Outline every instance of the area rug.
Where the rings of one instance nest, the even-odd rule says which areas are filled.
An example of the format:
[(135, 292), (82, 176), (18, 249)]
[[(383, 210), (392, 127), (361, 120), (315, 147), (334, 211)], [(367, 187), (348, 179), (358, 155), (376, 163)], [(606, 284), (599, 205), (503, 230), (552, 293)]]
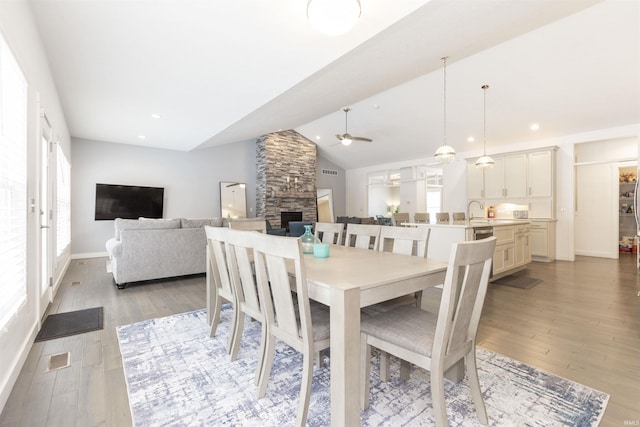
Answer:
[[(195, 311), (118, 327), (117, 331), (123, 362), (133, 422), (135, 426), (281, 426), (294, 424), (300, 384), (302, 357), (284, 343), (277, 343), (273, 369), (266, 396), (258, 400), (253, 382), (256, 367), (260, 333), (260, 323), (247, 320), (238, 359), (230, 363), (226, 349), (231, 311), (224, 308), (216, 337), (210, 339), (205, 310)], [(610, 397), (604, 393), (537, 369), (504, 356), (479, 348), (477, 352), (479, 377), (491, 426), (597, 426)], [(361, 413), (362, 426), (430, 426), (434, 424), (428, 371), (412, 368), (410, 381), (399, 381), (399, 362), (392, 363), (392, 380), (386, 384), (378, 379), (378, 359), (376, 355), (372, 370), (371, 407)], [(446, 382), (445, 391), (450, 426), (479, 426), (466, 379), (457, 384)], [(326, 367), (314, 370), (308, 421), (309, 426), (330, 426), (329, 369), (330, 358), (326, 358)]]
[(490, 283), (513, 287), (521, 289), (530, 289), (534, 287), (543, 282), (543, 280), (516, 273), (514, 274), (505, 276), (496, 280)]
[(35, 342), (49, 340), (93, 331), (103, 329), (103, 307), (96, 307), (87, 309), (48, 315), (36, 337)]

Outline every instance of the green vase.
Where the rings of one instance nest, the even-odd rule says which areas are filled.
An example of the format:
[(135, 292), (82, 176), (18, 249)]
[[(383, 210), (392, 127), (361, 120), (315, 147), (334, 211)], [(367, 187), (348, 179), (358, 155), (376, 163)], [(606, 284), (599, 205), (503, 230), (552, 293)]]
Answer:
[(312, 225), (304, 225), (305, 230), (304, 234), (300, 237), (302, 249), (304, 254), (313, 254), (313, 248), (314, 243), (319, 243), (320, 241), (313, 235), (311, 231), (312, 229)]

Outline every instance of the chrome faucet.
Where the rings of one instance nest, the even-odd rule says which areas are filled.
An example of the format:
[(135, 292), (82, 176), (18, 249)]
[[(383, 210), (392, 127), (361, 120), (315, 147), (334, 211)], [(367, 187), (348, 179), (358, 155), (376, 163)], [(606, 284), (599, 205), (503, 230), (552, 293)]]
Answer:
[(484, 207), (482, 203), (476, 200), (472, 200), (468, 202), (467, 211), (467, 218), (469, 218), (469, 220), (473, 219), (473, 217), (470, 210), (470, 206), (474, 203), (476, 203), (479, 205), (480, 209), (484, 209)]

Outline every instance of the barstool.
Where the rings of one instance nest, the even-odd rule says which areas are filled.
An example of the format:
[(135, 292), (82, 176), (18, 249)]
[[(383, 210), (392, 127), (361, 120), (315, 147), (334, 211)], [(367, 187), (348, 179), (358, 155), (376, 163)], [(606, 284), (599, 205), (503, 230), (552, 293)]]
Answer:
[(455, 223), (464, 222), (465, 220), (465, 213), (463, 212), (453, 212), (453, 222)]
[(437, 224), (445, 224), (450, 222), (449, 212), (440, 212), (440, 213), (436, 213), (436, 218)]

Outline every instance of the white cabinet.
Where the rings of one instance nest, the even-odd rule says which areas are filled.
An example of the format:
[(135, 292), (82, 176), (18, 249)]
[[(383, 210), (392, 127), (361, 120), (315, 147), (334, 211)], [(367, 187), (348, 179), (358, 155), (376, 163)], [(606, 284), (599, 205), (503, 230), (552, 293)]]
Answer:
[(555, 260), (555, 221), (532, 221), (530, 225), (531, 245), (531, 256), (532, 260), (537, 261), (550, 262)]
[(475, 167), (475, 159), (468, 159), (467, 168), (467, 194), (468, 200), (478, 200), (487, 205), (493, 205), (503, 203), (510, 203), (520, 205), (529, 203), (529, 218), (555, 218), (555, 171), (557, 147), (548, 147), (546, 148), (505, 154), (493, 156), (495, 164), (493, 168), (482, 170)]
[(531, 262), (530, 230), (528, 223), (527, 225), (516, 225), (515, 228), (515, 267), (519, 267)]
[(548, 149), (543, 151), (531, 152), (528, 155), (528, 197), (553, 197), (553, 187), (555, 172), (555, 149), (550, 150)]
[(523, 153), (518, 153), (494, 158), (495, 163), (493, 168), (485, 170), (484, 191), (485, 197), (489, 199), (510, 198), (516, 198), (525, 197), (527, 193), (527, 156)]
[(493, 259), (493, 276), (499, 275), (515, 267), (515, 231), (514, 226), (503, 226), (499, 227), (494, 227), (494, 235), (497, 239)]
[(467, 162), (467, 196), (469, 200), (476, 200), (481, 199), (485, 197), (484, 192), (484, 174), (482, 169), (476, 167), (474, 161)]

